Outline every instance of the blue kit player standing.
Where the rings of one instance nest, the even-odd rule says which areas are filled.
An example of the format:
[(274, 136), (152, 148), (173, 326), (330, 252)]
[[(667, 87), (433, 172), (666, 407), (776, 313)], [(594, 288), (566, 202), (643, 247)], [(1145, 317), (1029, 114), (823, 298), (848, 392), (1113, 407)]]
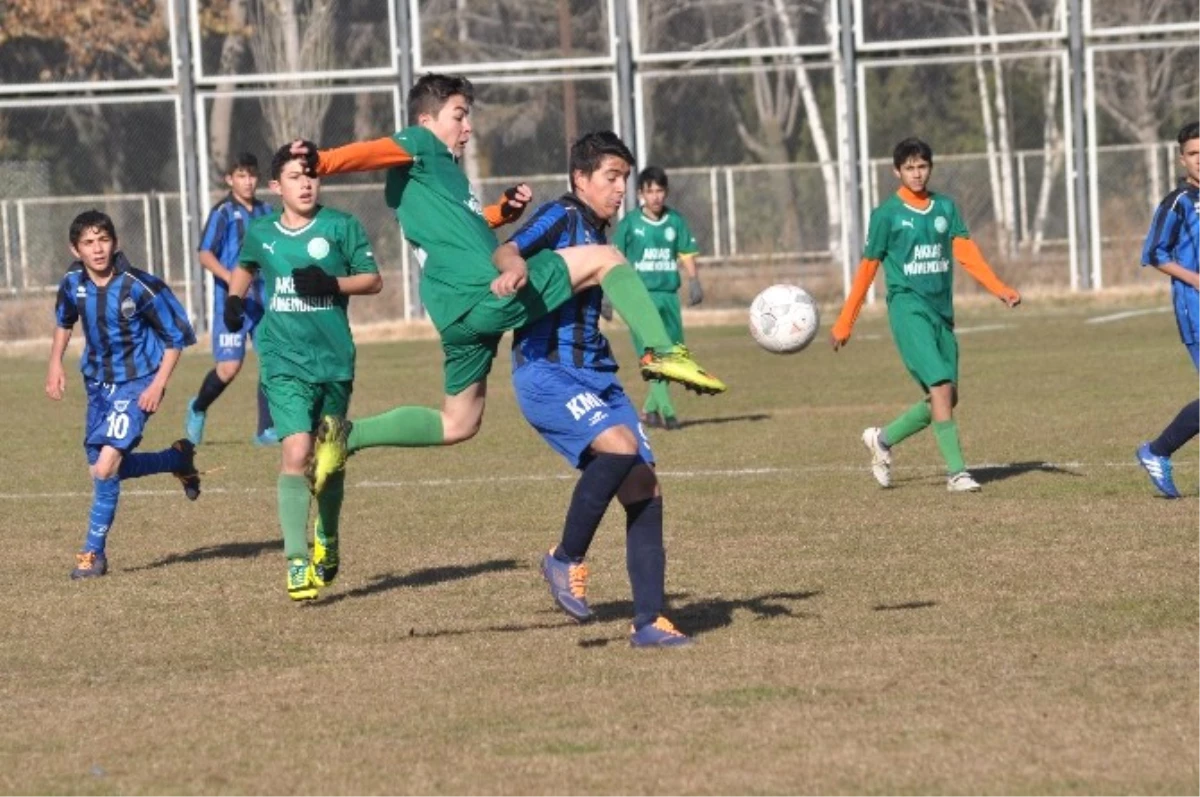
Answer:
[[(215, 366), (205, 377), (198, 393), (189, 403), (185, 421), (185, 434), (192, 443), (198, 445), (202, 442), (208, 409), (240, 372), (245, 358), (247, 340), (252, 337), (264, 314), (262, 281), (259, 277), (252, 284), (244, 302), (245, 326), (236, 332), (224, 324), (224, 308), (230, 276), (236, 267), (246, 230), (252, 220), (272, 213), (271, 206), (257, 199), (256, 192), (259, 178), (257, 157), (250, 153), (240, 153), (226, 172), (225, 181), (231, 191), (209, 213), (199, 245), (199, 262), (213, 276), (212, 309), (212, 348)], [(256, 445), (273, 445), (279, 442), (274, 430), (267, 400), (260, 384), (257, 392), (258, 408), (257, 431), (253, 441)]]
[[(599, 286), (581, 291), (550, 314), (514, 332), (512, 380), (521, 412), (543, 439), (581, 473), (566, 516), (561, 542), (542, 558), (541, 570), (556, 604), (574, 620), (585, 623), (594, 616), (586, 601), (587, 564), (583, 561), (611, 499), (618, 498), (626, 512), (627, 567), (633, 593), (634, 619), (629, 642), (635, 647), (678, 647), (692, 642), (663, 616), (666, 560), (663, 542), (663, 501), (653, 468), (654, 459), (637, 414), (616, 376), (617, 364), (598, 325), (603, 294)], [(634, 158), (614, 132), (587, 133), (572, 146), (569, 160), (572, 192), (539, 208), (529, 221), (493, 255), (499, 268), (544, 251), (606, 242), (603, 230), (620, 209)]]
[(114, 519), (122, 480), (169, 472), (181, 481), (187, 498), (194, 501), (200, 494), (200, 480), (194, 464), (194, 448), (187, 439), (178, 440), (169, 448), (153, 453), (134, 453), (150, 416), (160, 407), (167, 384), (183, 348), (196, 342), (185, 312), (166, 284), (156, 277), (133, 267), (117, 248), (117, 236), (111, 218), (96, 209), (76, 216), (68, 235), (75, 258), (59, 286), (56, 304), (56, 326), (44, 389), (52, 400), (62, 400), (66, 386), (63, 357), (76, 323), (81, 323), (85, 341), (80, 365), (88, 398), (84, 444), (94, 489), (87, 534), (71, 577), (75, 579), (103, 576), (107, 572), (106, 541)]
[[(1192, 122), (1181, 129), (1177, 137), (1180, 163), (1185, 171), (1185, 177), (1160, 203), (1155, 213), (1142, 253), (1142, 266), (1152, 266), (1171, 278), (1173, 304), (1179, 333), (1195, 367), (1200, 370), (1200, 122)], [(1177, 450), (1200, 433), (1200, 400), (1192, 399), (1156, 439), (1142, 444), (1136, 452), (1137, 460), (1146, 471), (1154, 487), (1167, 498), (1181, 497), (1173, 480), (1171, 457)]]

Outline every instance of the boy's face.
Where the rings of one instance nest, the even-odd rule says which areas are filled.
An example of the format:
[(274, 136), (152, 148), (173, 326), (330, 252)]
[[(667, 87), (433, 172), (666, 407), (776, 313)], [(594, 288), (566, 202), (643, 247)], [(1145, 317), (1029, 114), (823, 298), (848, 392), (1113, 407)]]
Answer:
[(230, 174), (226, 175), (225, 180), (235, 198), (245, 204), (252, 204), (257, 189), (258, 179), (257, 172), (239, 167)]
[(457, 94), (451, 96), (435, 115), (425, 113), (418, 116), (418, 124), (427, 127), (451, 152), (457, 159), (462, 157), (473, 129), (469, 120), (470, 106), (465, 97)]
[(320, 180), (306, 173), (304, 160), (297, 158), (286, 163), (282, 169), (278, 180), (271, 180), (270, 189), (280, 196), (283, 207), (292, 213), (303, 216), (311, 216), (318, 202)]
[(110, 269), (116, 242), (104, 229), (93, 227), (85, 230), (76, 243), (71, 246), (71, 250), (76, 257), (81, 260), (89, 272), (102, 274)]
[(638, 190), (638, 197), (642, 204), (644, 210), (654, 217), (660, 216), (663, 212), (667, 196), (667, 189), (655, 182), (650, 182)]
[(631, 169), (630, 164), (621, 158), (613, 155), (605, 155), (596, 170), (588, 175), (581, 171), (576, 171), (573, 176), (574, 194), (601, 219), (606, 221), (614, 217), (622, 206)]
[(1200, 185), (1200, 138), (1194, 138), (1181, 145), (1179, 159), (1189, 181), (1192, 185)]
[(932, 164), (919, 156), (911, 156), (898, 168), (894, 168), (894, 173), (904, 187), (915, 193), (919, 193), (925, 190), (932, 171)]

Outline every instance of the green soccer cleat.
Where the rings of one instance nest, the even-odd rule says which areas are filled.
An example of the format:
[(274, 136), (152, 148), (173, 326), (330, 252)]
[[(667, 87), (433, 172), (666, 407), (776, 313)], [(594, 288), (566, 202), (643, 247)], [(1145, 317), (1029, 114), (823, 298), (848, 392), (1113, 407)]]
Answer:
[(315, 433), (314, 449), (305, 470), (311, 493), (316, 496), (321, 493), (329, 476), (342, 471), (348, 458), (347, 441), (352, 425), (348, 420), (335, 416), (325, 415), (320, 422)]
[(337, 576), (339, 568), (339, 541), (338, 536), (325, 534), (319, 517), (314, 526), (312, 569), (317, 586), (324, 587), (332, 583)]
[(706, 371), (693, 360), (687, 348), (682, 345), (677, 345), (660, 354), (648, 349), (640, 361), (640, 370), (644, 379), (676, 382), (699, 394), (718, 394), (726, 391), (727, 387), (720, 379)]
[(318, 587), (312, 567), (306, 559), (296, 558), (288, 561), (287, 589), (289, 597), (295, 601), (310, 600), (318, 597)]

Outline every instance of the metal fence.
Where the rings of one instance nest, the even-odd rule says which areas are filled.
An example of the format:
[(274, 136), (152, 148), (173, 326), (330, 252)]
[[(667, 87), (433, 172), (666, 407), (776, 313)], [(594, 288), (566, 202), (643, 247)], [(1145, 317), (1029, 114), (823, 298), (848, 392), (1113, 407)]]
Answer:
[[(825, 301), (840, 299), (849, 283), (869, 209), (894, 188), (889, 152), (897, 139), (916, 134), (935, 146), (935, 187), (955, 196), (973, 233), (997, 268), (1018, 285), (1082, 290), (1137, 283), (1139, 246), (1153, 207), (1176, 179), (1174, 131), (1200, 108), (1200, 8), (1190, 0), (600, 0), (78, 0), (79, 15), (62, 16), (36, 4), (11, 4), (0, 49), (0, 338), (46, 334), (45, 302), (70, 257), (65, 234), (71, 217), (90, 206), (113, 214), (122, 245), (135, 261), (174, 284), (203, 328), (208, 287), (194, 253), (199, 224), (222, 190), (221, 171), (233, 153), (249, 149), (265, 161), (277, 146), (299, 134), (329, 145), (386, 135), (404, 123), (403, 97), (414, 76), (431, 70), (467, 74), (477, 86), (476, 133), (463, 166), (485, 201), (516, 180), (527, 180), (544, 199), (565, 191), (568, 143), (587, 129), (609, 128), (621, 131), (640, 161), (668, 169), (672, 204), (685, 214), (701, 242), (711, 303), (739, 304), (767, 280), (798, 280)], [(420, 317), (414, 265), (382, 197), (381, 174), (326, 180), (326, 200), (361, 217), (389, 274), (384, 298), (358, 303), (358, 319)]]

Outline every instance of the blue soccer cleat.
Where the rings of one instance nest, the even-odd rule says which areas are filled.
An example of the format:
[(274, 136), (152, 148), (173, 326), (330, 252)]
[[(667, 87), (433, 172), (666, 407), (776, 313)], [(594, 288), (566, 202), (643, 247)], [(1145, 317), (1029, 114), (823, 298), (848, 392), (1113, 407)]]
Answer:
[(677, 630), (670, 621), (660, 615), (654, 622), (646, 625), (639, 629), (631, 629), (630, 645), (635, 648), (665, 648), (690, 646), (694, 643), (690, 638)]
[(1140, 445), (1136, 452), (1137, 461), (1146, 472), (1153, 486), (1164, 496), (1171, 499), (1181, 498), (1173, 480), (1171, 458), (1155, 455), (1150, 451), (1149, 442)]
[(586, 600), (586, 583), (588, 575), (587, 564), (581, 563), (563, 562), (553, 557), (553, 550), (542, 558), (541, 573), (548, 585), (551, 596), (559, 607), (573, 620), (582, 623), (592, 619), (593, 614)]
[(273, 426), (269, 427), (260, 434), (256, 434), (252, 441), (255, 446), (260, 447), (268, 447), (275, 446), (280, 444), (280, 440)]
[(75, 580), (99, 577), (106, 575), (108, 568), (105, 554), (91, 551), (84, 551), (76, 554), (76, 566), (70, 574), (71, 579)]
[(206, 418), (206, 413), (194, 410), (195, 397), (188, 402), (186, 411), (184, 428), (186, 437), (193, 445), (197, 445), (201, 444), (203, 437)]

